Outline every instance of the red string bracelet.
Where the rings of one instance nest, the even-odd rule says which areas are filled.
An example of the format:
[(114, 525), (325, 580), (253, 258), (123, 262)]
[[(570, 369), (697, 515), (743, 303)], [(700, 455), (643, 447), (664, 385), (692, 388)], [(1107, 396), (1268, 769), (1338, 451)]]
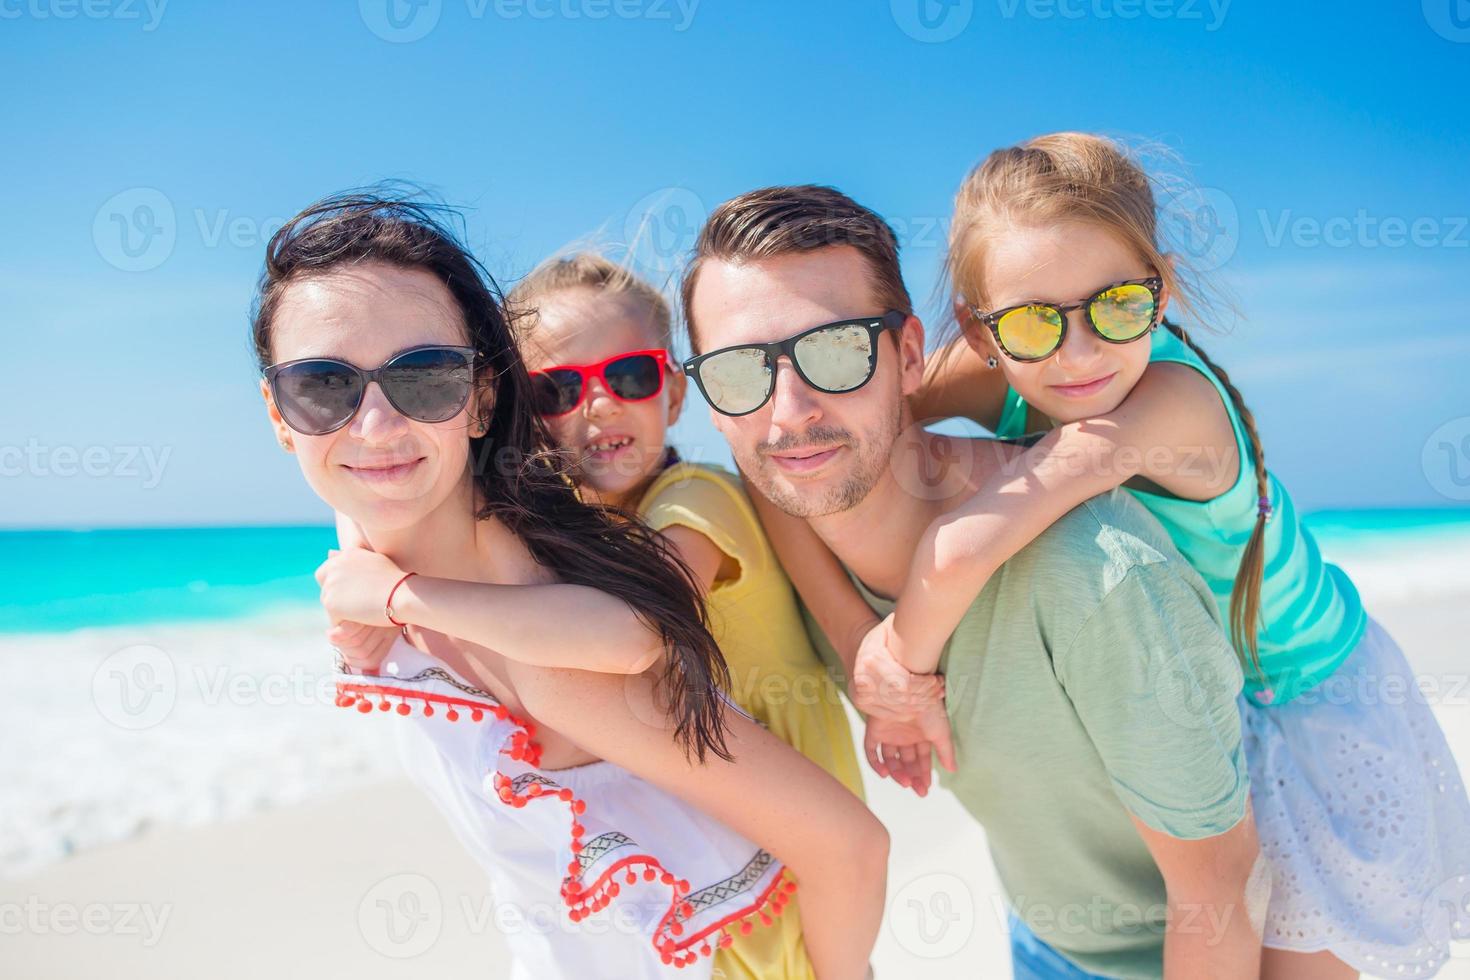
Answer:
[(406, 623), (401, 622), (394, 618), (392, 607), (393, 598), (398, 588), (409, 578), (418, 573), (415, 572), (408, 572), (399, 579), (392, 588), (389, 593), (385, 605), (385, 615), (392, 624), (401, 628), (406, 627)]

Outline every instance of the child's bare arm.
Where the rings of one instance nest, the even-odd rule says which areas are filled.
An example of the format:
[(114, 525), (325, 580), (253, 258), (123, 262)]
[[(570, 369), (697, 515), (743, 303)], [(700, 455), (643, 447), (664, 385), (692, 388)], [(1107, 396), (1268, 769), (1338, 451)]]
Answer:
[[(400, 636), (399, 628), (389, 626), (374, 626), (362, 623), (334, 619), (326, 632), (327, 642), (336, 650), (351, 669), (363, 672), (376, 672), (393, 644)], [(366, 548), (368, 543), (356, 522), (337, 511), (335, 515), (339, 549)]]
[(557, 583), (516, 585), (482, 583), (415, 575), (403, 581), (404, 571), (387, 557), (358, 547), (331, 553), (317, 571), (322, 603), (333, 621), (392, 627), (385, 608), (391, 591), (394, 620), (464, 639), (514, 660), (545, 667), (566, 667), (620, 674), (640, 673), (655, 664), (665, 652), (661, 636), (638, 618), (630, 606), (615, 597), (590, 586)]
[(615, 674), (637, 674), (656, 664), (665, 652), (662, 637), (643, 622), (626, 602), (598, 589), (576, 584), (500, 585), (413, 576), (398, 590), (394, 602), (395, 618), (431, 630), (469, 640), (519, 662), (546, 667), (568, 667)]
[(894, 657), (907, 669), (920, 673), (933, 670), (943, 645), (974, 598), (998, 568), (1074, 507), (1141, 474), (1178, 496), (1207, 500), (1229, 488), (1238, 472), (1233, 433), (1218, 394), (1197, 371), (1177, 364), (1152, 365), (1121, 405), (1108, 415), (1067, 424), (1055, 429), (989, 479), (973, 497), (932, 524), (921, 541), (895, 613)]

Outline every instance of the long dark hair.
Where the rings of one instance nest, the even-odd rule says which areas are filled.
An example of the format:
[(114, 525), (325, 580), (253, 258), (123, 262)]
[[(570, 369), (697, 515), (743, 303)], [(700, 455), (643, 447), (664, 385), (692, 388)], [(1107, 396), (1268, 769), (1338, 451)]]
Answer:
[(378, 187), (324, 198), (291, 219), (270, 239), (251, 317), (255, 355), (262, 369), (271, 363), (271, 328), (282, 297), (291, 284), (346, 265), (374, 261), (426, 271), (442, 282), (455, 299), (476, 355), (477, 378), (493, 390), (493, 406), (484, 437), (470, 437), (472, 475), (485, 503), (477, 518), (497, 518), (526, 545), (534, 559), (564, 582), (591, 586), (625, 601), (645, 624), (659, 633), (668, 654), (661, 682), (681, 746), (702, 761), (707, 750), (729, 760), (719, 688), (729, 686), (729, 672), (709, 629), (701, 593), (693, 575), (657, 534), (636, 522), (622, 522), (580, 500), (544, 423), (533, 411), (529, 376), (514, 341), (498, 285), (441, 220), (451, 210)]

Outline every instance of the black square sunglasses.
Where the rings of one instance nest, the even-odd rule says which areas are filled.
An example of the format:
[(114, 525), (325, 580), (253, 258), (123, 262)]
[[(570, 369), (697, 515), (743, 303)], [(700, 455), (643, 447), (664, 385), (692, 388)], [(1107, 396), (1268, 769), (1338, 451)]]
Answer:
[(781, 356), (788, 357), (802, 381), (815, 390), (835, 394), (857, 390), (872, 380), (878, 361), (878, 338), (884, 331), (901, 328), (909, 315), (893, 309), (879, 316), (855, 318), (816, 326), (777, 343), (739, 345), (705, 353), (682, 362), (685, 372), (693, 378), (707, 402), (719, 413), (732, 417), (746, 416), (762, 408), (774, 394), (777, 362)]

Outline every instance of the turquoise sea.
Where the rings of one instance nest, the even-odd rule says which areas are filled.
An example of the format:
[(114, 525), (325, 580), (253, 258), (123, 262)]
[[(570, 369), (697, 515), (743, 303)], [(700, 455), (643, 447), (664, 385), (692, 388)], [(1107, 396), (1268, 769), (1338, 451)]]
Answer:
[[(318, 593), (312, 573), (335, 543), (335, 529), (326, 526), (236, 527), (0, 531), (0, 633), (61, 632), (83, 627), (166, 621), (219, 620), (271, 611), (275, 607), (312, 605)], [(1322, 511), (1305, 518), (1329, 559), (1340, 556), (1413, 559), (1426, 546), (1463, 541), (1466, 564), (1470, 566), (1470, 509)]]
[(318, 590), (312, 573), (336, 544), (335, 529), (329, 526), (233, 527), (0, 531), (0, 580), (7, 584), (0, 601), (0, 632), (60, 632), (88, 626), (105, 626), (165, 621), (218, 620), (270, 611), (272, 607), (315, 603)]

